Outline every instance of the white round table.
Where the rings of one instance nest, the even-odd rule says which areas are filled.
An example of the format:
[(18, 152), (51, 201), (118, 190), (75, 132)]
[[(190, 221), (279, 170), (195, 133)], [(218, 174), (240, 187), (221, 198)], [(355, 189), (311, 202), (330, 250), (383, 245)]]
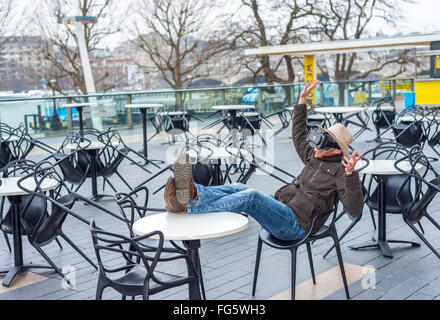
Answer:
[[(20, 205), (22, 201), (22, 196), (28, 195), (28, 193), (20, 188), (17, 183), (21, 177), (9, 177), (5, 178), (0, 178), (1, 183), (0, 188), (0, 196), (8, 197), (12, 207), (12, 228), (14, 248), (14, 266), (7, 271), (1, 273), (7, 273), (2, 282), (3, 286), (9, 287), (17, 274), (22, 273), (31, 268), (46, 267), (48, 266), (32, 265), (33, 264), (27, 265), (23, 263), (22, 237), (20, 213)], [(47, 191), (55, 189), (59, 184), (57, 180), (49, 178), (47, 178), (41, 182), (41, 187), (42, 191)], [(31, 177), (22, 182), (23, 187), (29, 190), (35, 190), (36, 186), (34, 179)]]
[(188, 114), (188, 112), (186, 111), (163, 111), (165, 112), (160, 112), (159, 115), (162, 116), (167, 116), (165, 115), (172, 116), (180, 116)]
[(3, 139), (6, 142), (18, 142), (20, 139), (21, 138), (15, 135), (11, 135)]
[(211, 109), (216, 110), (241, 110), (249, 109), (253, 109), (257, 108), (253, 105), (216, 105), (211, 107), (213, 108)]
[(164, 235), (164, 239), (169, 240), (199, 240), (222, 237), (240, 232), (246, 229), (248, 225), (248, 218), (240, 214), (229, 212), (217, 212), (197, 214), (179, 214), (164, 212), (166, 213), (153, 214), (137, 220), (133, 225), (133, 232), (139, 235), (143, 235), (156, 230), (161, 231)]
[(69, 104), (65, 104), (61, 106), (63, 107), (68, 108), (76, 108), (78, 112), (79, 116), (80, 132), (84, 131), (83, 130), (83, 108), (85, 107), (94, 106), (98, 104), (96, 103), (73, 103)]
[[(165, 240), (182, 240), (184, 245), (190, 256), (198, 273), (202, 276), (200, 262), (199, 250), (200, 246), (200, 240), (221, 237), (237, 233), (246, 229), (248, 225), (248, 218), (240, 214), (229, 212), (218, 212), (198, 214), (178, 214), (166, 212), (147, 216), (136, 221), (133, 225), (133, 232), (138, 235), (143, 235), (158, 230), (162, 232)], [(201, 299), (200, 287), (189, 284), (189, 299)], [(191, 269), (188, 267), (188, 272), (192, 274)]]
[[(392, 251), (388, 243), (403, 243), (410, 244), (413, 246), (420, 246), (419, 243), (401, 240), (387, 240), (386, 233), (386, 181), (388, 176), (399, 175), (403, 175), (394, 165), (396, 161), (392, 159), (386, 160), (381, 159), (377, 160), (369, 160), (369, 165), (358, 173), (363, 174), (368, 174), (377, 177), (378, 183), (378, 235), (377, 240), (365, 244), (348, 246), (352, 249), (356, 250), (368, 248), (377, 248), (381, 250), (383, 256), (391, 258), (393, 257)], [(409, 171), (411, 168), (409, 161), (403, 161), (398, 164), (398, 167), (404, 171)], [(364, 166), (366, 162), (360, 160), (355, 167), (360, 168)], [(421, 170), (422, 166), (420, 165), (415, 168), (417, 170)]]
[[(91, 142), (89, 146), (88, 143), (89, 142), (84, 141), (79, 143), (79, 145), (81, 148), (86, 147), (83, 149), (88, 150), (96, 150), (103, 149), (106, 145), (100, 141), (94, 140), (92, 141)], [(78, 145), (73, 143), (69, 143), (65, 145), (66, 150), (67, 149), (74, 150), (76, 149)], [(113, 141), (112, 140), (111, 144), (113, 147), (117, 147), (119, 144), (119, 142)]]

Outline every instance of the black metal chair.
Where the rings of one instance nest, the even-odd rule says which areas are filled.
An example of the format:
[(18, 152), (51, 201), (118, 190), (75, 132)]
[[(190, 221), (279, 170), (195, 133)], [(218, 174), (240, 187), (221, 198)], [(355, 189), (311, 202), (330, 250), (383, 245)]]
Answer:
[[(46, 152), (51, 153), (56, 152), (56, 149), (45, 143), (40, 140), (34, 138), (29, 135), (22, 122), (20, 124), (17, 128), (13, 128), (4, 124), (0, 128), (2, 135), (2, 137), (11, 150), (13, 156), (11, 160), (21, 159), (25, 159), (30, 153), (34, 148), (38, 148)], [(11, 142), (7, 141), (14, 137), (17, 139)]]
[[(145, 217), (148, 211), (163, 212), (164, 209), (148, 208), (149, 190), (143, 186), (129, 193), (119, 193), (115, 195), (115, 200), (119, 207), (122, 216), (125, 221), (131, 238), (136, 236), (133, 232), (133, 225), (136, 220)], [(169, 240), (171, 247), (167, 246), (163, 246), (162, 251), (168, 253), (187, 254), (187, 250), (177, 244), (175, 241)], [(158, 243), (157, 239), (148, 238), (142, 242), (144, 252), (152, 252), (157, 250)], [(202, 275), (200, 273), (200, 279), (202, 290), (202, 295), (205, 299), (205, 294)], [(140, 198), (143, 193), (143, 201), (141, 205), (135, 200)], [(201, 265), (199, 265), (199, 270), (201, 270)]]
[[(414, 199), (410, 184), (407, 179), (407, 175), (401, 174), (403, 175), (396, 175), (388, 176), (385, 184), (386, 196), (387, 197), (386, 202), (385, 210), (387, 214), (402, 214), (402, 206), (408, 207)], [(409, 155), (409, 150), (399, 143), (393, 142), (385, 142), (364, 153), (364, 158), (369, 156), (371, 160), (382, 159), (391, 159), (398, 160)], [(374, 185), (374, 179), (371, 178), (366, 189), (367, 195), (365, 203), (371, 210), (378, 211), (379, 207), (379, 191), (377, 183)], [(398, 200), (398, 196), (403, 199), (399, 204)], [(421, 224), (419, 224), (420, 229), (424, 232)]]
[(363, 132), (367, 131), (371, 131), (371, 130), (368, 126), (369, 120), (370, 122), (370, 117), (367, 111), (368, 105), (363, 103), (364, 111), (355, 113), (344, 117), (344, 126), (349, 127), (349, 125), (352, 125), (359, 128), (353, 135), (353, 139), (356, 140)]
[[(381, 143), (383, 141), (381, 137), (388, 131), (392, 129), (392, 127), (395, 123), (396, 115), (397, 117), (397, 112), (395, 106), (394, 101), (391, 96), (387, 96), (382, 99), (373, 102), (371, 105), (374, 109), (371, 116), (372, 121), (375, 127), (376, 133), (376, 137), (373, 141)], [(392, 110), (384, 110), (381, 106), (388, 105), (392, 107)], [(381, 133), (381, 129), (386, 130)]]
[(245, 112), (241, 112), (237, 114), (237, 121), (239, 129), (243, 135), (248, 136), (253, 136), (257, 133), (264, 145), (267, 145), (266, 141), (262, 135), (260, 131), (262, 127), (263, 121), (270, 128), (272, 127), (271, 123), (265, 118), (264, 114), (256, 110), (257, 111)]
[(425, 115), (427, 122), (427, 127), (426, 125), (427, 130), (426, 134), (429, 147), (440, 157), (439, 146), (440, 148), (440, 110), (436, 108), (430, 111)]
[(347, 299), (350, 299), (348, 286), (346, 278), (344, 266), (337, 233), (335, 225), (339, 200), (336, 195), (332, 220), (328, 225), (324, 225), (319, 231), (314, 234), (312, 232), (317, 220), (331, 214), (331, 212), (326, 212), (315, 217), (312, 221), (311, 227), (308, 233), (303, 239), (296, 241), (287, 241), (279, 240), (264, 229), (260, 229), (257, 251), (255, 270), (252, 290), (252, 294), (254, 297), (256, 288), (258, 274), (262, 248), (263, 242), (273, 248), (283, 250), (289, 250), (291, 253), (291, 299), (295, 301), (296, 272), (296, 262), (297, 250), (301, 245), (306, 244), (312, 277), (313, 283), (316, 284), (310, 242), (328, 237), (332, 238), (334, 242), (337, 254), (339, 265), (341, 272)]
[[(118, 171), (120, 165), (122, 161), (127, 160), (132, 164), (137, 166), (148, 174), (151, 174), (151, 172), (128, 155), (133, 154), (136, 156), (140, 157), (145, 161), (149, 161), (144, 156), (126, 145), (125, 144), (119, 132), (116, 128), (112, 127), (100, 134), (97, 138), (104, 146), (98, 153), (98, 157), (102, 163), (101, 174), (104, 179), (103, 189), (105, 186), (105, 182), (109, 183), (113, 190), (116, 190), (109, 180), (115, 173), (127, 187), (132, 191), (133, 189), (123, 176)], [(151, 163), (158, 168), (161, 168), (154, 163)]]
[(191, 119), (191, 114), (187, 112), (181, 115), (174, 115), (167, 113), (175, 111), (181, 112), (185, 112), (183, 106), (177, 105), (168, 110), (163, 113), (163, 124), (164, 130), (167, 134), (171, 136), (171, 143), (175, 143), (177, 141), (175, 137), (184, 135), (184, 142), (188, 142), (188, 135), (192, 136), (189, 130), (190, 126), (189, 123)]
[(71, 190), (76, 185), (75, 193), (79, 190), (86, 180), (89, 175), (90, 167), (90, 161), (87, 166), (84, 161), (85, 148), (86, 148), (90, 145), (91, 141), (82, 137), (79, 133), (71, 132), (65, 138), (57, 152), (46, 158), (45, 160), (49, 160), (50, 158), (54, 158), (62, 173), (64, 178), (64, 181), (71, 184)]
[[(199, 278), (191, 276), (185, 277), (158, 271), (157, 266), (163, 263), (179, 260), (184, 260), (194, 275), (198, 274), (190, 258), (185, 254), (168, 257), (162, 257), (162, 252), (164, 240), (163, 234), (159, 231), (155, 231), (145, 235), (132, 238), (113, 233), (103, 231), (96, 228), (96, 222), (92, 220), (90, 227), (94, 247), (99, 266), (99, 275), (96, 294), (96, 300), (101, 300), (105, 288), (111, 287), (122, 295), (135, 297), (141, 295), (144, 300), (148, 300), (150, 296), (169, 289), (192, 283), (199, 286)], [(153, 237), (158, 238), (157, 246), (156, 250), (149, 255), (143, 250), (144, 246), (142, 242)], [(115, 266), (114, 261), (110, 265), (106, 265), (107, 259), (103, 259), (103, 255), (107, 255), (113, 254), (122, 255), (121, 264)]]
[[(77, 245), (63, 232), (62, 228), (65, 221), (70, 212), (63, 209), (63, 207), (55, 204), (62, 203), (70, 209), (74, 203), (65, 203), (69, 198), (62, 198), (61, 193), (63, 188), (68, 189), (63, 182), (63, 178), (58, 174), (51, 164), (46, 161), (35, 166), (34, 171), (27, 175), (19, 179), (17, 183), (20, 188), (29, 194), (22, 202), (21, 216), (24, 232), (28, 239), (30, 244), (36, 249), (51, 266), (69, 285), (70, 283), (61, 270), (49, 257), (42, 248), (53, 241), (56, 240), (62, 249), (56, 237), (61, 237), (73, 248), (88, 262), (97, 270), (97, 267)], [(51, 191), (52, 197), (47, 196), (44, 190), (44, 183), (46, 179), (54, 179), (58, 184), (57, 188)], [(25, 182), (31, 178), (35, 183), (35, 189), (28, 189)], [(53, 203), (50, 215), (48, 211), (48, 203)], [(56, 202), (49, 201), (50, 198), (57, 200)]]
[[(396, 120), (397, 123), (392, 126), (392, 128), (395, 138), (396, 142), (401, 144), (408, 148), (410, 148), (416, 145), (423, 147), (425, 142), (427, 139), (425, 132), (426, 132), (426, 128), (424, 126), (424, 121), (422, 120), (424, 116), (424, 111), (420, 108), (415, 107), (410, 109), (404, 109), (398, 116)], [(408, 118), (409, 120), (401, 121), (402, 117), (404, 119)]]
[(274, 138), (276, 136), (289, 127), (290, 123), (290, 119), (292, 118), (292, 112), (286, 108), (289, 108), (290, 106), (289, 102), (285, 102), (281, 110), (272, 113), (265, 116), (267, 120), (274, 116), (278, 116), (279, 119), (281, 123), (281, 126), (273, 135)]
[[(419, 224), (422, 217), (427, 219), (440, 231), (440, 226), (428, 212), (429, 206), (440, 191), (440, 176), (432, 166), (427, 156), (423, 154), (422, 149), (418, 146), (414, 146), (407, 156), (399, 160), (395, 163), (395, 167), (403, 174), (407, 176), (407, 182), (413, 184), (414, 194), (413, 199), (409, 205), (406, 204), (404, 192), (399, 192), (397, 196), (397, 201), (401, 208), (404, 221), (431, 250), (440, 260), (440, 254), (433, 246), (415, 226), (415, 224)], [(410, 168), (402, 169), (401, 163), (407, 160), (410, 164)]]
[[(290, 183), (296, 179), (296, 177), (290, 173), (262, 158), (257, 155), (254, 149), (242, 135), (240, 133), (235, 137), (230, 136), (225, 148), (227, 152), (236, 157), (236, 162), (238, 162), (238, 168), (241, 173), (236, 181), (245, 184), (257, 170), (259, 170), (276, 179), (286, 184)], [(285, 175), (291, 181), (286, 181), (280, 174)]]
[[(24, 160), (15, 160), (11, 161), (5, 166), (0, 169), (0, 172), (3, 178), (12, 177), (20, 177), (24, 175), (27, 175), (33, 171), (36, 165), (35, 161), (28, 160), (22, 159)], [(6, 197), (1, 197), (0, 204), (0, 210), (1, 214), (0, 221), (0, 229), (4, 236), (7, 245), (10, 252), (12, 252), (11, 246), (9, 241), (8, 234), (13, 234), (13, 214), (11, 205), (5, 212), (5, 203)], [(29, 196), (24, 196), (21, 205), (20, 209), (22, 209), (23, 205), (29, 198)], [(25, 235), (25, 233), (22, 228), (22, 235)]]

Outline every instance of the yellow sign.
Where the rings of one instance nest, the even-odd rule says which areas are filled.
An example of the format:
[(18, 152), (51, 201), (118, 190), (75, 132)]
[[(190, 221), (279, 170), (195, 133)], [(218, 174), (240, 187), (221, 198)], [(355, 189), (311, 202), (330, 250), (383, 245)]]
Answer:
[(436, 69), (440, 69), (440, 56), (436, 56)]
[[(304, 78), (306, 83), (310, 81), (314, 81), (315, 79), (315, 56), (313, 55), (305, 55), (304, 58)], [(311, 92), (307, 98), (308, 103), (313, 104), (311, 105), (316, 105), (316, 89)]]

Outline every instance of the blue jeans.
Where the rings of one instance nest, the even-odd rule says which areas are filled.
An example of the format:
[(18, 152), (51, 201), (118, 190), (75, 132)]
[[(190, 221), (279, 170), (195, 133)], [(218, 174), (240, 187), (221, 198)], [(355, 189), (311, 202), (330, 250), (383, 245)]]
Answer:
[(281, 240), (298, 240), (303, 238), (306, 233), (297, 220), (292, 210), (286, 205), (274, 199), (273, 195), (264, 194), (241, 183), (233, 183), (229, 185), (213, 186), (207, 187), (197, 184), (197, 198), (191, 201), (188, 205), (188, 213), (193, 214), (225, 211), (239, 213), (245, 213), (254, 218), (265, 229), (277, 238)]

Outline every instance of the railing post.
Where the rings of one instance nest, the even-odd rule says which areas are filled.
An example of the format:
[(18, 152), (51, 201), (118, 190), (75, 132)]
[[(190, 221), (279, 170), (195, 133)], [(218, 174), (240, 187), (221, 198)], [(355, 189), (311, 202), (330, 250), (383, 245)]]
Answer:
[(413, 91), (414, 93), (415, 89), (415, 81), (413, 77), (411, 80), (410, 78), (411, 84), (411, 91)]
[(290, 99), (289, 103), (290, 105), (294, 105), (295, 101), (295, 84), (294, 86), (293, 82), (291, 86), (289, 86), (290, 95)]
[[(127, 113), (127, 125), (129, 129), (133, 129), (133, 109), (131, 108), (125, 108)], [(132, 104), (132, 96), (133, 95), (129, 94), (127, 96), (127, 104)]]
[(226, 93), (225, 89), (221, 89), (220, 91), (221, 97), (221, 103), (219, 104), (226, 104)]
[(176, 104), (178, 105), (182, 105), (182, 95), (180, 91), (176, 91), (175, 96), (176, 94)]
[[(73, 130), (73, 108), (66, 108), (67, 110), (67, 123), (69, 132)], [(67, 103), (70, 104), (72, 103), (72, 98), (67, 98)]]
[(368, 83), (368, 97), (367, 99), (368, 103), (372, 103), (372, 84), (370, 80)]
[(324, 87), (323, 83), (320, 83), (319, 90), (320, 88), (320, 102), (322, 108), (324, 105)]
[(393, 100), (397, 99), (396, 98), (396, 80), (392, 80), (392, 88)]
[(261, 112), (265, 111), (267, 110), (263, 110), (263, 102), (262, 91), (260, 87), (258, 87), (258, 92), (257, 109)]

